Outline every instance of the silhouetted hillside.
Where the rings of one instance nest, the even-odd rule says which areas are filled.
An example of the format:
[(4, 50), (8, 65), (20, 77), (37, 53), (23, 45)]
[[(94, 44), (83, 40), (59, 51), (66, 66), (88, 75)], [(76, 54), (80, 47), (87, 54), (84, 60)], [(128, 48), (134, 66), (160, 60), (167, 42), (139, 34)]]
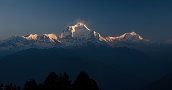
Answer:
[(0, 90), (100, 90), (95, 80), (91, 79), (88, 75), (87, 73), (83, 72), (82, 72), (78, 75), (76, 80), (74, 81), (76, 82), (72, 82), (69, 78), (68, 74), (66, 73), (58, 75), (54, 72), (53, 72), (49, 74), (44, 81), (45, 82), (39, 83), (38, 83), (34, 80), (27, 80), (24, 85), (25, 86), (19, 87), (21, 86), (16, 86), (15, 84), (11, 83), (6, 85), (2, 83), (0, 85)]
[(146, 90), (172, 90), (172, 73), (171, 73), (167, 75), (162, 78), (161, 79), (154, 82), (147, 87)]
[(43, 76), (47, 74), (51, 71), (54, 71), (58, 73), (61, 72), (67, 72), (70, 76), (73, 81), (78, 72), (82, 71), (86, 71), (89, 75), (93, 77), (98, 81), (98, 85), (104, 90), (115, 90), (113, 89), (122, 90), (127, 90), (125, 89), (131, 90), (141, 88), (145, 86), (149, 83), (153, 81), (157, 80), (164, 75), (172, 71), (172, 63), (170, 53), (169, 51), (167, 55), (166, 54), (156, 53), (144, 53), (140, 51), (128, 48), (89, 48), (67, 49), (61, 49), (54, 48), (50, 49), (31, 49), (19, 52), (8, 56), (3, 58), (0, 62), (0, 71), (2, 71), (0, 79), (1, 81), (6, 82), (10, 81), (15, 82), (18, 84), (22, 84), (22, 83), (30, 78), (34, 78), (39, 81), (42, 81), (45, 76)]

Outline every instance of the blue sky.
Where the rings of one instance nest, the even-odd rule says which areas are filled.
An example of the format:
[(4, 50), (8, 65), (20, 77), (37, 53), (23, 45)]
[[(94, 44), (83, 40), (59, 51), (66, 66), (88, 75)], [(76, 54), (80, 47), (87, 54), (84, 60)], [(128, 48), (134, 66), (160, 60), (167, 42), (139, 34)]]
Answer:
[(13, 35), (23, 35), (31, 33), (36, 33), (40, 34), (45, 33), (53, 33), (57, 34), (62, 32), (67, 26), (76, 22), (80, 20), (84, 20), (92, 30), (94, 30), (104, 35), (119, 35), (123, 33), (128, 32), (134, 31), (140, 34), (144, 37), (151, 40), (158, 41), (163, 41), (172, 38), (172, 0), (0, 0), (0, 38), (3, 39), (9, 37)]

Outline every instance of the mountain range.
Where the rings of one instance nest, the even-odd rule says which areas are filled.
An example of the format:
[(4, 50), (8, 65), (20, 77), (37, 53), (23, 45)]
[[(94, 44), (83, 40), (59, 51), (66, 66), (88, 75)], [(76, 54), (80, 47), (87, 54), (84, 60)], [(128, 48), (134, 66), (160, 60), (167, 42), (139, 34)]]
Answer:
[(8, 53), (12, 53), (15, 52), (32, 48), (46, 49), (47, 48), (73, 48), (92, 47), (112, 47), (110, 48), (117, 47), (136, 47), (133, 45), (141, 43), (147, 43), (150, 41), (148, 40), (143, 38), (143, 37), (136, 33), (135, 32), (125, 33), (123, 35), (117, 36), (106, 36), (108, 37), (103, 36), (99, 33), (88, 28), (86, 24), (79, 22), (74, 25), (70, 26), (69, 26), (60, 34), (57, 35), (52, 33), (50, 34), (45, 34), (41, 35), (35, 34), (30, 34), (22, 36), (13, 36), (7, 39), (0, 41), (0, 53), (3, 52), (1, 55)]
[(172, 72), (172, 46), (169, 44), (159, 44), (143, 38), (142, 36), (134, 32), (126, 33), (122, 35), (118, 36), (108, 36), (106, 37), (97, 32), (90, 29), (86, 24), (82, 23), (77, 23), (77, 24), (69, 26), (60, 34), (44, 34), (40, 35), (36, 34), (30, 34), (22, 36), (13, 36), (7, 39), (0, 41), (0, 56), (2, 56), (0, 59), (0, 71), (2, 71), (0, 77), (0, 81), (5, 83), (11, 81), (17, 84), (21, 84), (25, 81), (29, 79), (34, 78), (39, 82), (51, 71), (59, 73), (60, 72), (68, 72), (73, 79), (80, 71), (85, 71), (95, 79), (98, 83), (102, 90), (156, 90), (153, 88), (158, 88), (157, 85), (162, 85), (160, 90), (164, 90), (163, 82), (167, 83), (170, 88), (169, 82), (170, 84), (171, 80), (171, 73), (167, 79), (161, 78)]

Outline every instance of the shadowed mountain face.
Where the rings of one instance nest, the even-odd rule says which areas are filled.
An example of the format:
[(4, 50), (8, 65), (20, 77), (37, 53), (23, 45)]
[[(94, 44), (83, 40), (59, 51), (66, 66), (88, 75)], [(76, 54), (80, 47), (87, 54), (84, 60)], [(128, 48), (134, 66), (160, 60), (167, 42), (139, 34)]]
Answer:
[(101, 88), (105, 90), (115, 90), (113, 89), (122, 90), (126, 89), (131, 90), (136, 89), (140, 89), (152, 82), (160, 78), (167, 73), (172, 71), (172, 60), (171, 62), (172, 57), (170, 51), (164, 54), (160, 53), (144, 53), (137, 50), (132, 49), (128, 48), (93, 48), (89, 47), (91, 48), (65, 49), (54, 48), (50, 49), (31, 49), (25, 50), (3, 58), (0, 62), (0, 71), (2, 71), (1, 75), (0, 80), (4, 82), (12, 81), (20, 84), (29, 79), (35, 78), (36, 80), (41, 81), (49, 72), (54, 71), (58, 73), (63, 72), (67, 72), (73, 79), (79, 72), (83, 71), (88, 72), (88, 74), (96, 80)]

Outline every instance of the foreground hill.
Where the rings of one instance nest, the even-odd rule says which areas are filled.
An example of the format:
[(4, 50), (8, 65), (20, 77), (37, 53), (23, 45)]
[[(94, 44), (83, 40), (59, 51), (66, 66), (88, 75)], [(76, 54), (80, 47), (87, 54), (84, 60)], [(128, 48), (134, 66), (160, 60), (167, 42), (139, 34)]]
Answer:
[(58, 73), (62, 72), (66, 72), (74, 79), (78, 72), (84, 71), (88, 73), (91, 77), (95, 78), (101, 88), (105, 90), (115, 90), (113, 89), (122, 90), (126, 89), (131, 90), (141, 88), (145, 86), (149, 83), (160, 78), (161, 77), (172, 70), (172, 61), (169, 53), (167, 59), (165, 55), (151, 54), (140, 52), (140, 51), (128, 48), (78, 48), (72, 49), (54, 48), (51, 49), (30, 49), (19, 52), (5, 57), (0, 61), (0, 68), (1, 74), (0, 81), (5, 82), (12, 81), (18, 83), (16, 84), (21, 84), (25, 81), (29, 79), (34, 78), (38, 81), (42, 81), (45, 76), (50, 72), (53, 71)]

